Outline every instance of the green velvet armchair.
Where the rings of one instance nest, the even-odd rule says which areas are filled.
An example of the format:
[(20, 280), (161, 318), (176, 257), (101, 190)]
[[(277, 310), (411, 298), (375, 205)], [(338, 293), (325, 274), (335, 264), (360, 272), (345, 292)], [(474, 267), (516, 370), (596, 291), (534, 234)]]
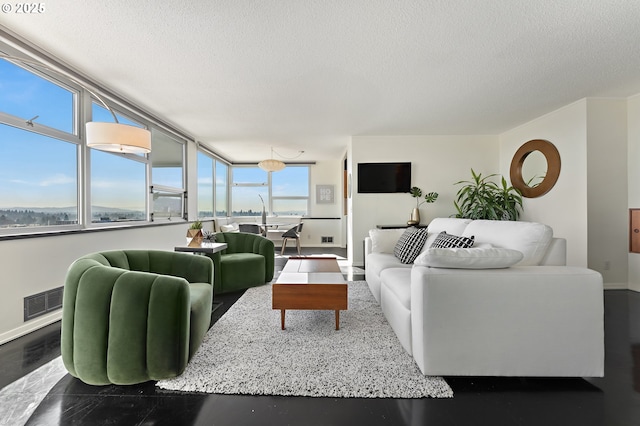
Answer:
[(207, 257), (175, 252), (138, 250), (121, 250), (89, 254), (75, 261), (68, 270), (64, 290), (61, 337), (61, 348), (64, 365), (70, 374), (89, 384), (95, 385), (118, 384), (131, 384), (174, 377), (183, 373), (188, 361), (198, 348), (210, 325), (213, 290), (213, 262)]
[(215, 294), (232, 292), (268, 283), (273, 279), (275, 258), (274, 253), (274, 242), (260, 235), (240, 232), (224, 232), (216, 234), (216, 242), (227, 243), (227, 250), (209, 255), (214, 261), (214, 290)]

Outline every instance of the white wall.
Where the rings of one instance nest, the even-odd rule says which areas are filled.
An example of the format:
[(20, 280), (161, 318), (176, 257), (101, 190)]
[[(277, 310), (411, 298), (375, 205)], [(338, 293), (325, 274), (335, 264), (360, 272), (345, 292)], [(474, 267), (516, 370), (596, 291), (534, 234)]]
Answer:
[(74, 260), (88, 253), (114, 249), (155, 249), (173, 251), (174, 247), (186, 243), (186, 232), (188, 225), (182, 221), (182, 224), (122, 229), (99, 232), (81, 232), (64, 235), (22, 239), (0, 240), (0, 259), (2, 259), (2, 280), (3, 296), (0, 300), (0, 344), (60, 319), (61, 311), (54, 312), (23, 323), (23, 298), (28, 296), (64, 285), (67, 269)]
[(519, 147), (526, 142), (533, 139), (545, 139), (554, 144), (560, 153), (561, 161), (561, 172), (557, 183), (545, 196), (532, 199), (525, 198), (523, 203), (524, 213), (519, 220), (540, 222), (550, 225), (554, 231), (554, 235), (567, 239), (567, 264), (578, 266), (587, 266), (587, 231), (588, 227), (587, 202), (587, 147), (586, 140), (587, 134), (586, 117), (587, 105), (585, 99), (555, 111), (500, 135), (500, 173), (508, 177), (512, 158)]
[(627, 120), (627, 99), (587, 99), (587, 149), (588, 178), (587, 182), (588, 194), (588, 267), (598, 271), (603, 275), (605, 288), (628, 288), (628, 204), (627, 159), (628, 155)]
[[(628, 99), (627, 106), (628, 140), (628, 208), (640, 208), (640, 94)], [(636, 253), (628, 253), (628, 276), (629, 288), (640, 292), (640, 254)]]
[(440, 193), (437, 202), (433, 204), (423, 204), (420, 210), (422, 223), (427, 224), (432, 218), (452, 216), (456, 211), (453, 203), (458, 187), (453, 183), (471, 178), (471, 168), (485, 175), (499, 172), (499, 145), (497, 136), (354, 136), (348, 151), (350, 173), (352, 174), (352, 196), (348, 221), (352, 233), (348, 248), (349, 256), (353, 264), (359, 266), (363, 266), (363, 242), (369, 230), (379, 224), (406, 224), (412, 209), (417, 202), (407, 193), (383, 194), (357, 194), (357, 164), (364, 162), (393, 162), (412, 161), (412, 186), (418, 186), (425, 192), (434, 191)]
[(549, 224), (554, 230), (554, 235), (567, 239), (567, 264), (588, 267), (602, 273), (606, 288), (627, 288), (627, 171), (627, 101), (620, 99), (583, 99), (500, 135), (500, 155), (501, 173), (508, 174), (513, 153), (524, 143), (532, 139), (546, 139), (553, 143), (561, 154), (561, 171), (558, 181), (548, 194), (538, 198), (525, 199), (522, 219)]
[[(334, 161), (319, 161), (310, 167), (310, 215), (313, 219), (304, 220), (304, 226), (301, 241), (302, 246), (315, 247), (343, 247), (347, 244), (344, 233), (343, 198), (343, 162), (341, 158)], [(332, 185), (334, 189), (334, 204), (317, 203), (316, 194), (317, 185)], [(322, 243), (321, 236), (333, 237), (333, 243)], [(328, 218), (323, 220), (318, 218)]]

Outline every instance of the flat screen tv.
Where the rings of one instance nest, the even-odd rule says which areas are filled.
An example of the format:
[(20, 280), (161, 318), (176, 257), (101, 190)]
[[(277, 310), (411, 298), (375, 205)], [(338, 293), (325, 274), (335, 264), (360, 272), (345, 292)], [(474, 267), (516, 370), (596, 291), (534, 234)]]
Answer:
[(358, 163), (358, 193), (386, 193), (409, 192), (411, 185), (411, 162), (397, 162), (395, 163)]

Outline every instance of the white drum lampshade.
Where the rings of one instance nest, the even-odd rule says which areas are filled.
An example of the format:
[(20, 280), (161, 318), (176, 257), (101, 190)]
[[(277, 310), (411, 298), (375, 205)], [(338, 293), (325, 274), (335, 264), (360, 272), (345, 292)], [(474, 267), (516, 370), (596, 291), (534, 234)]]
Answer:
[(100, 150), (112, 152), (140, 154), (145, 154), (151, 152), (151, 135), (148, 130), (120, 123), (96, 122), (86, 122), (86, 136), (87, 146)]

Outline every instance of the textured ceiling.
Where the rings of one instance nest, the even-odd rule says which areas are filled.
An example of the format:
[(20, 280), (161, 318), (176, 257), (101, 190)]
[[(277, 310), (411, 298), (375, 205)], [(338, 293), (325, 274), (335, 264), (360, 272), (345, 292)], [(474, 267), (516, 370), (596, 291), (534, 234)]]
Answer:
[(232, 161), (256, 161), (269, 156), (271, 146), (286, 157), (305, 149), (299, 160), (339, 159), (352, 135), (469, 134), (497, 134), (583, 97), (627, 97), (640, 92), (640, 1), (557, 0), (553, 1), (479, 0), (274, 0), (270, 1), (222, 0), (209, 1), (113, 0), (90, 1), (58, 0), (47, 3), (43, 14), (1, 13), (2, 25), (133, 102), (176, 125)]

